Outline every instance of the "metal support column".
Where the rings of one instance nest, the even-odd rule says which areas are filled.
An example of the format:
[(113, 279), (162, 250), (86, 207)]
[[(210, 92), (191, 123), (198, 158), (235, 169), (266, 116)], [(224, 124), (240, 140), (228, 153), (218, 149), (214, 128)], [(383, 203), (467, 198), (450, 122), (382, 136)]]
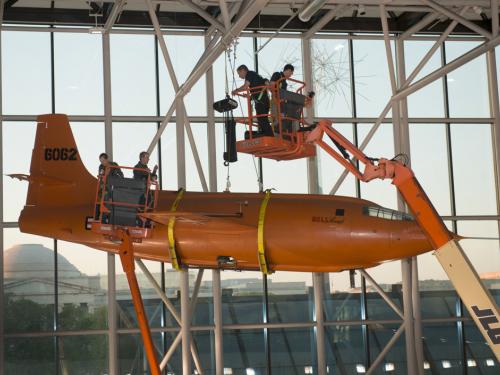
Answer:
[[(107, 259), (108, 299), (108, 340), (109, 374), (114, 375), (118, 374), (118, 369), (117, 360), (118, 356), (117, 343), (117, 322), (116, 299), (115, 264), (115, 254), (108, 253)], [(112, 132), (112, 112), (111, 89), (110, 49), (110, 37), (109, 33), (102, 34), (103, 58), (103, 78), (104, 90), (105, 142), (105, 151), (113, 161)]]
[[(217, 168), (216, 155), (217, 157), (216, 148), (216, 127), (213, 108), (214, 96), (214, 92), (213, 69), (209, 68), (206, 74), (206, 85), (207, 107), (207, 134), (208, 156), (209, 182), (209, 192), (217, 192)], [(205, 39), (205, 46), (207, 49), (211, 39), (206, 34)]]
[(417, 364), (415, 346), (414, 323), (413, 317), (412, 294), (411, 260), (411, 258), (401, 260), (402, 277), (403, 307), (404, 316), (403, 319), (403, 324), (405, 332), (406, 353), (407, 361), (407, 375), (418, 375), (418, 367), (422, 364)]
[[(3, 145), (3, 109), (2, 104), (3, 100), (2, 83), (2, 71), (1, 67), (2, 59), (2, 31), (3, 21), (4, 1), (0, 0), (0, 145)], [(0, 256), (0, 287), (3, 291), (4, 284), (4, 265), (3, 261), (4, 249), (4, 230), (3, 225), (4, 221), (3, 212), (3, 177), (0, 181), (0, 219), (2, 224), (2, 228), (0, 228), (0, 247), (2, 250)], [(3, 348), (5, 348), (4, 335), (4, 319), (0, 318), (0, 374), (5, 374), (4, 352)], [(4, 306), (4, 292), (0, 293), (0, 311), (3, 317), (5, 311)], [(3, 152), (0, 152), (0, 176), (3, 176)]]
[[(302, 38), (303, 69), (304, 79), (306, 83), (306, 90), (314, 91), (313, 84), (312, 64), (311, 55), (311, 40), (308, 38)], [(308, 192), (311, 194), (320, 194), (321, 190), (319, 180), (319, 173), (318, 156), (307, 158), (308, 187)], [(312, 123), (314, 116), (314, 106), (307, 107), (307, 114), (306, 118), (307, 122)], [(316, 145), (317, 153), (320, 153), (318, 148)]]
[[(488, 78), (490, 113), (493, 120), (492, 127), (492, 137), (494, 161), (497, 202), (497, 213), (500, 212), (500, 115), (499, 102), (498, 81), (496, 55), (495, 50), (490, 50), (486, 55)], [(495, 28), (495, 22), (498, 23), (498, 14), (495, 21), (491, 21), (493, 22), (492, 28), (497, 34), (493, 34), (495, 38), (498, 34), (498, 24)], [(495, 7), (492, 0), (492, 12)], [(499, 234), (500, 232), (500, 221), (498, 222), (499, 228)]]
[(223, 361), (223, 342), (222, 319), (222, 298), (221, 281), (220, 270), (214, 269), (212, 272), (213, 303), (214, 315), (214, 331), (215, 353), (215, 365), (216, 375), (223, 375), (224, 362)]
[(180, 278), (181, 309), (181, 326), (182, 348), (182, 375), (192, 375), (191, 368), (191, 357), (190, 353), (191, 333), (190, 329), (191, 325), (191, 317), (189, 291), (189, 273), (186, 269), (179, 272)]
[[(408, 361), (406, 365), (410, 366), (410, 358), (415, 361), (416, 365), (411, 364), (416, 374), (421, 375), (424, 373), (423, 364), (422, 329), (421, 324), (420, 303), (418, 281), (417, 258), (413, 257), (406, 260), (409, 263), (408, 268), (403, 265), (403, 271), (411, 273), (409, 278), (403, 276), (403, 280), (410, 283), (410, 293), (405, 297), (410, 299), (411, 311), (410, 317), (405, 304), (404, 316), (406, 329), (406, 319), (409, 319), (412, 324), (410, 336), (406, 330), (406, 340), (407, 351), (411, 349), (411, 357), (407, 354)], [(408, 155), (408, 162), (411, 163), (410, 156), (410, 145), (407, 98), (403, 98), (399, 103), (399, 112), (400, 116), (399, 127), (395, 127), (394, 137), (396, 154), (402, 153)], [(396, 64), (398, 77), (397, 82), (399, 90), (406, 81), (405, 59), (404, 52), (404, 40), (399, 37), (396, 42)], [(405, 201), (398, 192), (398, 210), (403, 211), (407, 211)], [(403, 283), (403, 289), (405, 288)]]
[(316, 325), (315, 327), (316, 335), (317, 363), (317, 373), (320, 375), (327, 375), (326, 364), (325, 337), (324, 319), (323, 304), (323, 273), (319, 273), (315, 272), (317, 273), (313, 273), (313, 278), (315, 315)]

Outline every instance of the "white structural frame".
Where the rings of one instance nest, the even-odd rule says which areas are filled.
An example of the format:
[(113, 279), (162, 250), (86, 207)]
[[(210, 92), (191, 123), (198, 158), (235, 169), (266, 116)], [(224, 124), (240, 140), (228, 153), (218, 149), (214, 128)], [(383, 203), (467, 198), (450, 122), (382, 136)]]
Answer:
[[(335, 2), (325, 16), (310, 31), (299, 36), (302, 41), (304, 73), (308, 84), (313, 85), (311, 53), (311, 38), (368, 39), (384, 39), (393, 95), (378, 118), (339, 118), (334, 120), (347, 123), (374, 122), (374, 126), (359, 148), (364, 149), (381, 123), (394, 123), (395, 150), (409, 154), (408, 124), (441, 122), (466, 123), (491, 123), (493, 139), (498, 212), (500, 209), (500, 116), (495, 48), (500, 43), (498, 11), (498, 0), (484, 1), (442, 1), (443, 6), (431, 0), (410, 1), (396, 0), (391, 2), (370, 0), (353, 2), (340, 0)], [(218, 0), (222, 11), (221, 20), (213, 18), (198, 5), (188, 0), (181, 0), (213, 25), (206, 33), (194, 32), (169, 32), (160, 29), (153, 6), (164, 2), (147, 0), (154, 30), (113, 30), (113, 24), (126, 2), (119, 0), (114, 5), (108, 22), (104, 28), (102, 38), (103, 58), (104, 116), (70, 116), (71, 121), (104, 121), (106, 152), (112, 156), (112, 123), (122, 121), (155, 121), (163, 123), (150, 145), (149, 151), (153, 151), (164, 129), (171, 120), (177, 122), (178, 179), (180, 188), (186, 186), (184, 135), (186, 130), (202, 185), (203, 191), (217, 191), (215, 130), (215, 123), (220, 121), (210, 109), (213, 102), (213, 76), (210, 66), (268, 1), (244, 2), (239, 8), (224, 0)], [(191, 374), (192, 359), (199, 374), (204, 373), (190, 335), (192, 331), (214, 330), (216, 375), (222, 375), (224, 367), (223, 348), (223, 330), (267, 328), (314, 328), (317, 352), (317, 372), (322, 375), (327, 373), (325, 346), (325, 327), (335, 325), (401, 324), (399, 328), (366, 372), (373, 373), (402, 333), (406, 331), (407, 374), (423, 374), (423, 357), (421, 343), (422, 322), (440, 321), (419, 317), (418, 269), (416, 259), (402, 260), (404, 307), (402, 312), (365, 270), (358, 270), (373, 286), (402, 320), (372, 320), (329, 322), (324, 320), (323, 307), (325, 274), (313, 274), (315, 320), (311, 322), (288, 323), (240, 324), (222, 325), (222, 296), (220, 270), (212, 270), (214, 321), (210, 326), (192, 326), (191, 322), (203, 273), (198, 273), (192, 296), (190, 301), (188, 271), (181, 272), (181, 311), (180, 316), (142, 262), (137, 260), (138, 265), (148, 278), (167, 308), (178, 322), (180, 327), (153, 328), (153, 332), (179, 332), (161, 362), (163, 369), (177, 346), (182, 343), (183, 375)], [(156, 34), (176, 94), (175, 99), (165, 117), (153, 116), (112, 116), (111, 94), (110, 37), (112, 33)], [(484, 53), (487, 57), (490, 104), (490, 119), (428, 118), (408, 119), (406, 97)], [(322, 27), (352, 3), (379, 5), (382, 25), (384, 32), (380, 37), (316, 35)], [(207, 50), (183, 86), (178, 84), (163, 36), (168, 34), (205, 35)], [(477, 32), (483, 44), (414, 83), (415, 78), (436, 51), (440, 49), (458, 22)], [(118, 374), (117, 333), (138, 332), (138, 329), (118, 329), (116, 308), (115, 257), (111, 254), (107, 256), (108, 268), (108, 330), (94, 330), (89, 334), (107, 334), (109, 342), (109, 374)], [(386, 12), (400, 5), (434, 9), (425, 18), (402, 35), (389, 35)], [(207, 117), (188, 117), (182, 98), (204, 73), (207, 81)], [(435, 44), (409, 76), (405, 74), (403, 40), (434, 40)], [(191, 130), (191, 124), (207, 123), (209, 166), (207, 183)], [(462, 16), (474, 4), (494, 8), (491, 33), (478, 27)], [(438, 37), (412, 35), (441, 16), (449, 17), (454, 22)], [(82, 334), (82, 331), (15, 334), (4, 335), (3, 323), (0, 319), (0, 333), (2, 340), (7, 337), (62, 337)], [(312, 157), (308, 162), (309, 193), (320, 193), (317, 159)], [(61, 28), (46, 30), (36, 27), (3, 26), (2, 30), (62, 32), (89, 32), (84, 29)], [(500, 229), (500, 215), (482, 215), (460, 216), (454, 215), (443, 218), (451, 220), (498, 220)], [(0, 214), (2, 218), (2, 228), (16, 228), (17, 224), (3, 222), (3, 182), (0, 178)], [(34, 116), (6, 116), (0, 116), (0, 125), (4, 121), (34, 121)], [(396, 68), (392, 64), (391, 41), (396, 43)], [(348, 173), (344, 173), (329, 193), (334, 194)], [(459, 14), (447, 8), (451, 3), (462, 5)], [(0, 262), (0, 280), (3, 284), (3, 256)], [(0, 373), (3, 373), (3, 351), (0, 351)], [(311, 110), (307, 115), (309, 121), (318, 120)], [(0, 0), (0, 21), (3, 14), (3, 0)], [(272, 37), (298, 37), (290, 34), (284, 35), (278, 34)], [(392, 107), (393, 119), (385, 117)], [(404, 204), (398, 200), (399, 209), (404, 210)], [(3, 299), (0, 295), (0, 309), (3, 309)], [(3, 166), (0, 152), (0, 173)], [(0, 100), (2, 95), (0, 70)], [(2, 127), (0, 126), (0, 142), (2, 139)], [(171, 116), (175, 109), (178, 117)], [(458, 321), (450, 318), (442, 321)], [(3, 241), (3, 229), (0, 236)]]

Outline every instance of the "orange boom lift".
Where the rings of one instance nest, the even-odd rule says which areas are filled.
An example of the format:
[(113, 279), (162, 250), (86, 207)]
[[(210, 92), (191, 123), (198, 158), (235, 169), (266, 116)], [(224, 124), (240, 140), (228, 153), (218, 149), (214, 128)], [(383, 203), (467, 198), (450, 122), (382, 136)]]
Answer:
[[(291, 96), (287, 91), (278, 89), (279, 84), (241, 90), (236, 94), (246, 98), (249, 116), (238, 121), (248, 126), (247, 139), (236, 142), (238, 151), (252, 154), (257, 157), (262, 157), (277, 160), (287, 160), (316, 155), (315, 145), (319, 146), (361, 181), (368, 182), (374, 179), (391, 179), (408, 206), (420, 227), (435, 250), (435, 254), (497, 359), (500, 361), (500, 312), (492, 296), (481, 282), (480, 278), (465, 254), (458, 242), (459, 237), (449, 232), (436, 210), (414, 175), (411, 169), (398, 160), (378, 159), (369, 158), (358, 148), (332, 127), (332, 121), (322, 120), (315, 124), (307, 124), (304, 118), (302, 109), (307, 103), (307, 98), (301, 94), (305, 84), (299, 81), (287, 79), (299, 84), (297, 91)], [(252, 128), (256, 126), (250, 100), (254, 91), (268, 90), (272, 93), (276, 116), (270, 116), (275, 125), (275, 136), (255, 136)], [(303, 103), (300, 110), (290, 111), (286, 108), (291, 106), (290, 100), (296, 104)], [(322, 139), (326, 134), (338, 149), (338, 152)], [(284, 122), (295, 122), (296, 126), (287, 129), (283, 127)], [(364, 173), (357, 168), (355, 160), (365, 165)], [(290, 116), (289, 112), (295, 112)]]

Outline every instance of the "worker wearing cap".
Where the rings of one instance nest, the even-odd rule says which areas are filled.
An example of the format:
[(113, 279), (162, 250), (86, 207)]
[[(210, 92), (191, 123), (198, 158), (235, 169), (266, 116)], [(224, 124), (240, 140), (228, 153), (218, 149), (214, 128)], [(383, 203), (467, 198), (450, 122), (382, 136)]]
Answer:
[[(256, 114), (260, 115), (257, 119), (259, 127), (259, 135), (273, 136), (272, 128), (269, 122), (268, 114), (269, 114), (270, 103), (266, 87), (261, 89), (253, 90), (252, 91), (251, 97), (253, 101)], [(251, 89), (267, 85), (267, 81), (254, 71), (250, 71), (246, 65), (240, 65), (237, 69), (238, 76), (246, 81), (239, 89), (233, 90), (232, 94), (235, 95), (239, 90), (246, 89)]]

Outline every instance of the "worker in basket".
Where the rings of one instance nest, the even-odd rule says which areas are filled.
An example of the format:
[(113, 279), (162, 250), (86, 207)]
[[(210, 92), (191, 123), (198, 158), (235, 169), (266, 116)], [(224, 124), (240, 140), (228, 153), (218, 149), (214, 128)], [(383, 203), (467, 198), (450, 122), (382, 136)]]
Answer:
[[(278, 116), (280, 115), (284, 118), (284, 111), (283, 104), (278, 102), (280, 95), (278, 95), (278, 90), (282, 90), (286, 91), (288, 86), (287, 79), (291, 78), (294, 72), (294, 66), (291, 64), (286, 64), (281, 72), (278, 71), (273, 73), (270, 80), (270, 85), (273, 86), (272, 94), (273, 96), (271, 111), (273, 121), (273, 125), (275, 132), (280, 132), (279, 125)], [(286, 132), (292, 132), (292, 120), (283, 120), (282, 123), (283, 130)]]
[[(241, 90), (251, 90), (251, 98), (254, 104), (254, 108), (257, 116), (258, 127), (259, 127), (258, 135), (265, 136), (273, 136), (274, 134), (268, 118), (270, 106), (270, 103), (266, 87), (267, 81), (254, 71), (250, 71), (246, 65), (240, 65), (237, 69), (238, 76), (245, 81), (243, 85), (237, 89), (232, 91), (232, 95), (236, 95)], [(262, 87), (261, 90), (257, 88)]]

